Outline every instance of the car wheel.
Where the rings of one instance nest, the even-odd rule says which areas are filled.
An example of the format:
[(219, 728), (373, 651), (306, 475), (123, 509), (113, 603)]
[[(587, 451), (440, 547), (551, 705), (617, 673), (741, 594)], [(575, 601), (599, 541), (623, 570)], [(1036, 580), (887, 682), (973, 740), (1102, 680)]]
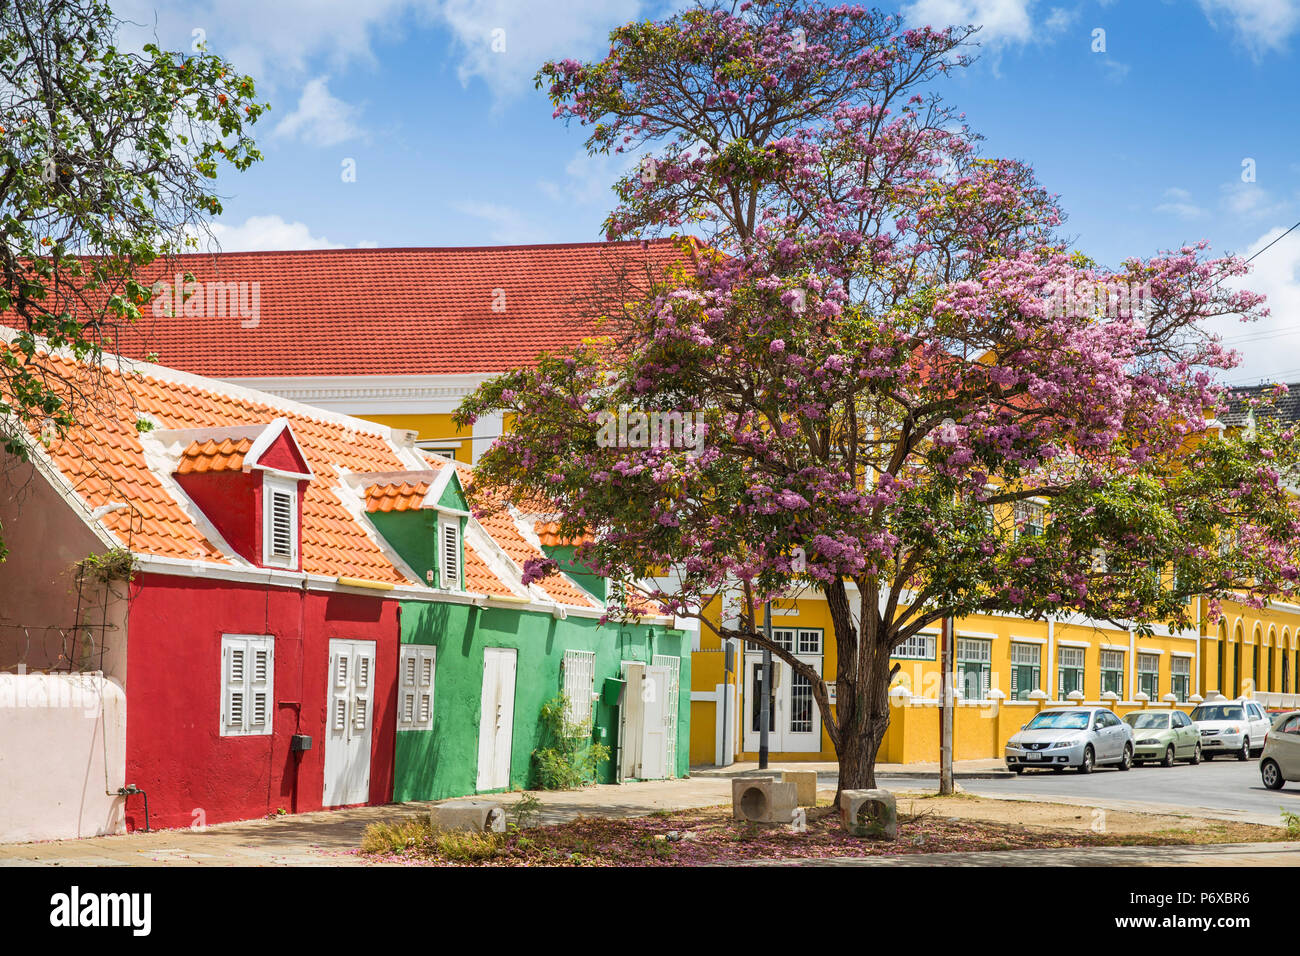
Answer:
[(1262, 781), (1265, 787), (1271, 790), (1281, 790), (1286, 782), (1277, 763), (1271, 759), (1264, 761), (1261, 766), (1261, 775)]
[(1172, 744), (1168, 746), (1162, 761), (1162, 766), (1167, 767), (1172, 767), (1175, 762), (1175, 749)]
[(1249, 738), (1244, 738), (1241, 749), (1237, 753), (1238, 760), (1243, 762), (1249, 759), (1251, 754)]
[(1133, 766), (1133, 749), (1132, 745), (1126, 743), (1121, 759), (1116, 768), (1121, 771), (1128, 771)]
[(1202, 749), (1198, 741), (1194, 748), (1193, 755), (1190, 760), (1190, 765), (1198, 765), (1202, 759)]
[(1095, 759), (1094, 751), (1092, 745), (1087, 745), (1084, 750), (1081, 762), (1078, 768), (1079, 774), (1088, 774), (1093, 771)]

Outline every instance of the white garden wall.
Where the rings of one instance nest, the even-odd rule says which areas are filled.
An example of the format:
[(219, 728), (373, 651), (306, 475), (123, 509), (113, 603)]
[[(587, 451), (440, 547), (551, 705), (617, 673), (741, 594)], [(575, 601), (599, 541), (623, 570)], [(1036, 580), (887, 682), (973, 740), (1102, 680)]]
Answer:
[(98, 673), (48, 674), (0, 673), (0, 842), (21, 842), (81, 837), (125, 832), (123, 811), (125, 800), (115, 792), (125, 784), (126, 694), (119, 683)]

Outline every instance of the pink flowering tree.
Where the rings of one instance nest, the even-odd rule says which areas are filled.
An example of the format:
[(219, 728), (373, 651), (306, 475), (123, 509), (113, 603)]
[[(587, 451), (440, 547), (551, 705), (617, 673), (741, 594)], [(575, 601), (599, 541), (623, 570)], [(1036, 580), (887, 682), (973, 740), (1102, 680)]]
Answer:
[[(1285, 484), (1296, 457), (1295, 436), (1264, 408), (1245, 432), (1206, 427), (1225, 402), (1215, 375), (1236, 361), (1202, 326), (1213, 317), (1262, 313), (1259, 296), (1223, 287), (1246, 267), (1193, 246), (1104, 268), (1060, 240), (1061, 213), (1022, 163), (980, 157), (977, 139), (931, 90), (935, 78), (965, 63), (969, 30), (904, 29), (895, 18), (863, 9), (759, 2), (702, 6), (659, 22), (615, 29), (604, 61), (550, 63), (540, 72), (560, 115), (591, 128), (588, 149), (634, 156), (606, 225), (611, 239), (689, 232), (679, 265), (607, 312), (596, 339), (485, 384), (458, 411), (461, 425), (488, 411), (513, 415), (515, 427), (483, 456), (475, 484), (582, 537), (579, 561), (612, 581), (613, 614), (633, 615), (651, 605), (769, 649), (810, 682), (846, 788), (873, 787), (875, 757), (888, 725), (892, 655), (902, 642), (946, 617), (1000, 611), (1033, 618), (1075, 612), (1148, 631), (1154, 622), (1192, 627), (1191, 597), (1265, 599), (1294, 587), (1297, 513)], [(756, 603), (814, 591), (827, 600), (834, 631), (836, 705), (818, 672), (763, 636)], [(746, 595), (740, 621), (718, 622), (715, 601), (729, 587)], [(552, 572), (549, 560), (526, 568), (530, 579)]]

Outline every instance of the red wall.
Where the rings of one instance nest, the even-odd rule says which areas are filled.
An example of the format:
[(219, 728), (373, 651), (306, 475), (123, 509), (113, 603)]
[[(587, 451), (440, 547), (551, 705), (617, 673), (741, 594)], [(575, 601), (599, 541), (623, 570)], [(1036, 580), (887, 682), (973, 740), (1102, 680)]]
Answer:
[[(207, 823), (264, 817), (280, 808), (293, 812), (321, 809), (327, 700), (328, 643), (334, 637), (376, 641), (370, 791), (370, 804), (390, 803), (393, 790), (397, 668), (399, 648), (398, 602), (375, 597), (333, 594), (206, 579), (142, 573), (137, 576), (130, 611), (127, 651), (127, 782), (148, 792), (151, 827), (189, 827), (202, 809)], [(228, 633), (275, 635), (272, 735), (220, 737), (221, 638)], [(127, 826), (138, 829), (144, 825), (143, 797), (133, 796), (127, 800)], [(312, 736), (312, 750), (299, 754), (290, 752), (290, 737), (297, 732)]]

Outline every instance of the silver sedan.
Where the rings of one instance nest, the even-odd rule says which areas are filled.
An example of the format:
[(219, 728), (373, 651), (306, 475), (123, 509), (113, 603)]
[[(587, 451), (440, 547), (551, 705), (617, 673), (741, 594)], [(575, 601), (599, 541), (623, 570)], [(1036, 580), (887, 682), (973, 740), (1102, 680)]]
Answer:
[(1050, 708), (1039, 713), (1005, 744), (1005, 758), (1008, 768), (1019, 774), (1027, 768), (1049, 768), (1058, 772), (1073, 766), (1081, 773), (1090, 773), (1096, 766), (1112, 764), (1120, 770), (1128, 770), (1132, 766), (1134, 749), (1132, 729), (1107, 708)]

